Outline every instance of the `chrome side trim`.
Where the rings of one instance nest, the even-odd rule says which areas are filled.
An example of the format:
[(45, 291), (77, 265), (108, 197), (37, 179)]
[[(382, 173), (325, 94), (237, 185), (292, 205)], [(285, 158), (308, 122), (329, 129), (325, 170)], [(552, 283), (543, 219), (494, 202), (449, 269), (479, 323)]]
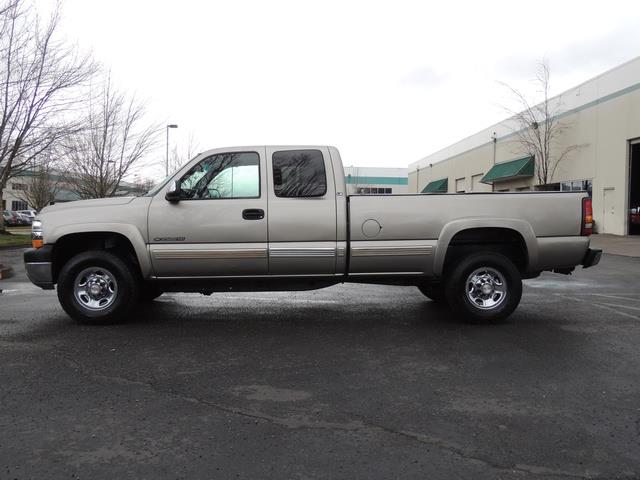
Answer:
[(152, 276), (151, 278), (155, 280), (196, 280), (219, 279), (270, 279), (293, 278), (334, 278), (347, 277), (343, 274), (294, 274), (272, 275), (231, 275), (209, 276)]
[(303, 247), (299, 248), (293, 247), (269, 247), (269, 257), (279, 258), (284, 257), (290, 258), (295, 257), (334, 257), (336, 254), (336, 249), (332, 247), (309, 247), (305, 248)]
[(349, 278), (355, 278), (363, 276), (421, 276), (425, 276), (424, 272), (403, 271), (399, 272), (367, 272), (353, 273), (349, 274)]
[(168, 250), (155, 250), (152, 252), (155, 259), (162, 260), (179, 260), (216, 259), (244, 259), (267, 258), (267, 248), (238, 249), (199, 249), (187, 250), (189, 249), (179, 250), (174, 249)]
[(371, 246), (351, 247), (351, 253), (352, 257), (366, 257), (389, 256), (409, 256), (432, 255), (433, 247), (429, 245), (425, 245), (409, 246), (405, 245), (403, 246)]
[(344, 257), (346, 252), (346, 247), (342, 246), (338, 246), (340, 247), (337, 247), (337, 256), (340, 257)]

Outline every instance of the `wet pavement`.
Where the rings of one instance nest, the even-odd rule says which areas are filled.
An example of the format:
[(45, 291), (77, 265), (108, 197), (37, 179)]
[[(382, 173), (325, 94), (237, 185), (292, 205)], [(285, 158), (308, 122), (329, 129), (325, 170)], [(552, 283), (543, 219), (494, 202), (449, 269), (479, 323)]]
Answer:
[[(639, 478), (640, 467), (640, 259), (605, 254), (600, 265), (568, 277), (551, 273), (527, 282), (521, 305), (506, 324), (489, 326), (468, 325), (452, 319), (449, 311), (430, 302), (413, 287), (341, 285), (314, 292), (279, 293), (168, 294), (138, 311), (134, 320), (118, 326), (90, 327), (75, 325), (59, 307), (55, 294), (29, 285), (18, 265), (14, 279), (0, 282), (0, 447), (0, 478), (472, 478)], [(6, 251), (0, 253), (0, 262), (11, 261)]]

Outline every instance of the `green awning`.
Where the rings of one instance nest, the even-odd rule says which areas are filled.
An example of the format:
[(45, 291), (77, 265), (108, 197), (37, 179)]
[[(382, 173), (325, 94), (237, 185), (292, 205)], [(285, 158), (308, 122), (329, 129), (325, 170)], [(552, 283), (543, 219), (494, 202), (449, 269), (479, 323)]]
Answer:
[(516, 178), (532, 177), (534, 174), (534, 156), (528, 156), (522, 158), (497, 164), (493, 166), (485, 176), (481, 180), (482, 183), (491, 184), (495, 182), (510, 180)]
[(448, 189), (448, 178), (444, 178), (442, 179), (436, 180), (429, 183), (426, 186), (420, 193), (447, 193)]

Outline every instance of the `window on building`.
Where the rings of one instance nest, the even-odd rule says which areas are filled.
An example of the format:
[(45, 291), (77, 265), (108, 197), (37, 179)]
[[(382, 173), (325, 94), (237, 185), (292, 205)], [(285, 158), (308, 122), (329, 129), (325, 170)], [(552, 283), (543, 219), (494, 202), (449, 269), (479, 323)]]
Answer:
[(189, 170), (180, 180), (180, 184), (183, 198), (196, 200), (209, 199), (248, 198), (258, 198), (260, 194), (260, 188), (259, 155), (254, 152), (240, 152), (213, 155), (204, 159)]
[(27, 191), (28, 189), (28, 185), (23, 183), (13, 183), (12, 185), (12, 189), (15, 191)]
[(531, 191), (531, 188), (528, 186), (524, 187), (520, 187), (516, 188), (516, 191), (521, 192)]
[(465, 177), (461, 177), (463, 178), (456, 178), (455, 183), (456, 193), (465, 193)]
[(325, 195), (327, 190), (326, 173), (322, 153), (318, 150), (292, 150), (273, 153), (273, 173), (275, 194), (279, 197), (319, 197)]
[(367, 187), (366, 187), (360, 187), (357, 189), (357, 193), (363, 195), (379, 195), (392, 194), (393, 191), (392, 188)]
[(553, 183), (545, 185), (543, 189), (541, 186), (536, 186), (536, 190), (547, 191), (587, 191), (591, 197), (592, 191), (592, 180), (572, 180), (570, 181), (566, 181)]
[(471, 187), (470, 191), (473, 192), (477, 190), (480, 184), (480, 182), (484, 175), (484, 173), (480, 173), (478, 174), (472, 175), (471, 180)]
[(12, 206), (11, 210), (15, 211), (22, 210), (27, 210), (28, 206), (27, 202), (18, 200), (20, 201), (13, 200), (11, 204)]

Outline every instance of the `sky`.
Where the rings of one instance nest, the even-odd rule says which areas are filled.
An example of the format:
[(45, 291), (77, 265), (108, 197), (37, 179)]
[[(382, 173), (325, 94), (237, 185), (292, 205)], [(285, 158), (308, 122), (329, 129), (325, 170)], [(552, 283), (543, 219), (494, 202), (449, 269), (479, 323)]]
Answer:
[[(232, 0), (226, 1), (64, 0), (61, 34), (93, 54), (110, 71), (115, 83), (147, 101), (150, 121), (179, 124), (179, 128), (170, 132), (170, 143), (184, 149), (190, 135), (194, 137), (200, 150), (239, 145), (289, 144), (334, 145), (340, 149), (345, 166), (403, 167), (507, 117), (504, 108), (513, 105), (502, 81), (535, 98), (534, 78), (537, 63), (545, 57), (550, 64), (552, 93), (559, 93), (640, 54), (640, 12), (635, 1), (443, 1), (330, 1)], [(159, 148), (149, 158), (145, 176), (157, 178), (163, 175), (164, 137)], [(39, 8), (46, 10), (53, 0), (38, 0)]]

